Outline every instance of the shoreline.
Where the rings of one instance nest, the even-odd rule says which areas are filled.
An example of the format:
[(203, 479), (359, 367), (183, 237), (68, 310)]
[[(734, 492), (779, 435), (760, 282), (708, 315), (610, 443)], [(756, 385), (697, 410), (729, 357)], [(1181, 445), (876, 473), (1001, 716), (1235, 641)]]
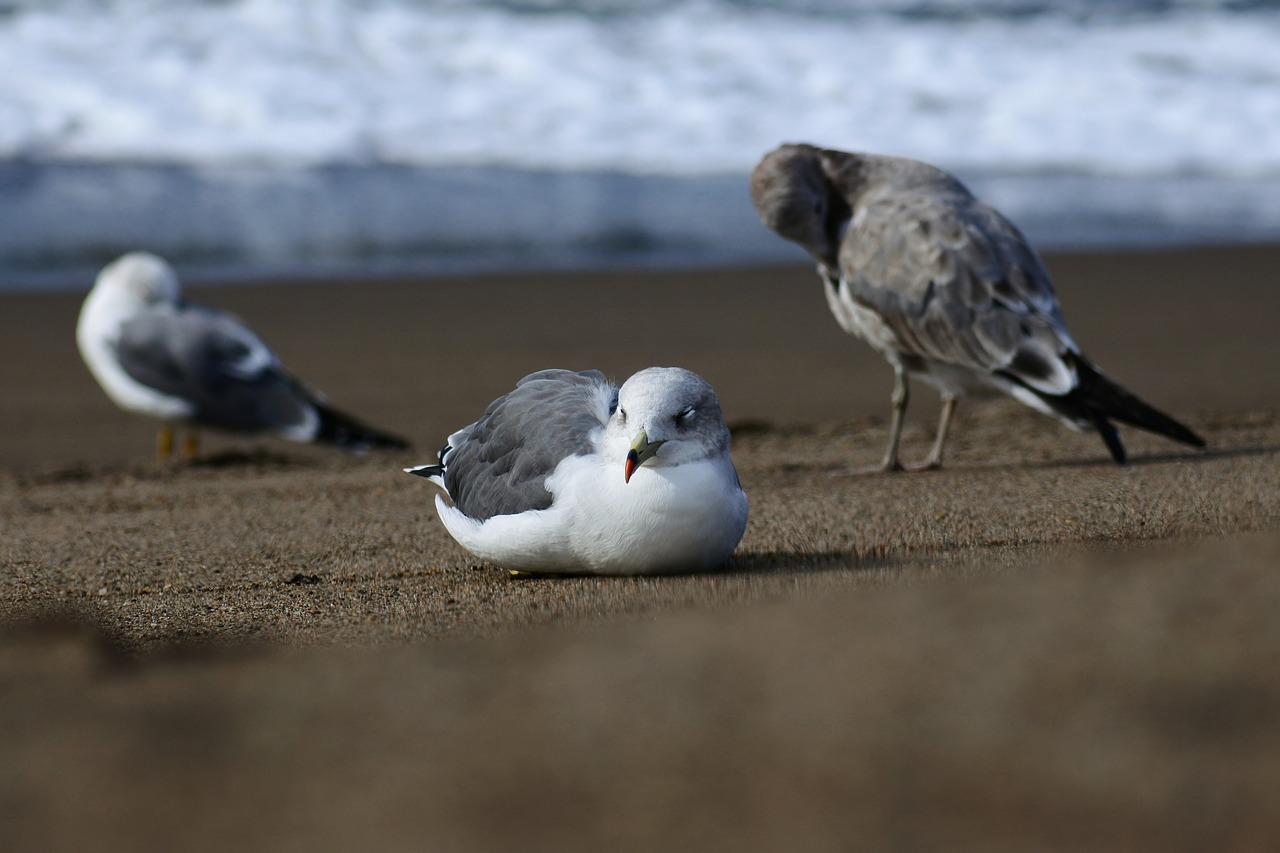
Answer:
[[(728, 172), (685, 174), (483, 166), (197, 164), (174, 162), (50, 162), (21, 158), (0, 163), (0, 185), (8, 202), (0, 211), (0, 284), (26, 290), (89, 277), (114, 256), (141, 246), (164, 256), (192, 281), (251, 278), (240, 258), (274, 276), (397, 274), (450, 275), (472, 269), (506, 270), (618, 268), (617, 260), (652, 269), (666, 264), (783, 263), (800, 256), (795, 248), (767, 234), (746, 198), (749, 163)], [(1280, 239), (1277, 182), (1220, 175), (1146, 177), (1075, 173), (1002, 173), (997, 169), (966, 168), (954, 171), (976, 194), (1007, 214), (1038, 248), (1049, 250), (1114, 250), (1128, 245), (1166, 251), (1183, 244), (1258, 243)], [(1189, 204), (1188, 199), (1213, 199), (1213, 205)]]
[[(892, 373), (871, 349), (837, 329), (826, 308), (817, 279), (808, 264), (763, 267), (490, 275), (431, 279), (342, 280), (186, 288), (189, 297), (237, 313), (261, 334), (293, 371), (343, 409), (408, 437), (426, 453), (526, 374), (545, 367), (598, 368), (619, 380), (648, 365), (679, 364), (702, 374), (716, 387), (730, 422), (763, 422), (785, 426), (886, 418)], [(1280, 308), (1270, 283), (1280, 247), (1257, 246), (1149, 252), (1047, 254), (1068, 323), (1078, 342), (1104, 370), (1150, 402), (1177, 415), (1267, 409), (1266, 401), (1280, 400), (1280, 371), (1255, 369), (1280, 359), (1269, 320)], [(9, 399), (0, 410), (0, 469), (39, 470), (60, 464), (138, 461), (149, 456), (154, 431), (145, 420), (121, 413), (101, 393), (80, 360), (72, 339), (81, 293), (0, 295), (7, 326), (0, 377)], [(211, 449), (257, 447), (306, 451), (274, 440), (209, 435)], [(908, 414), (909, 423), (930, 421), (937, 413), (936, 394), (918, 387)], [(960, 407), (960, 418), (984, 404)]]

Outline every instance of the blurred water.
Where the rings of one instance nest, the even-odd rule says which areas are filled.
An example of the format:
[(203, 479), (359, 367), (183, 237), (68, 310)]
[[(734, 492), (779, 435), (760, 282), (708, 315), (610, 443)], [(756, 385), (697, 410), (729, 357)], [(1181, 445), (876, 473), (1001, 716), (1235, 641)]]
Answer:
[(1274, 3), (900, 0), (580, 0), (576, 2), (425, 0), (15, 0), (0, 5), (0, 288), (67, 280), (128, 248), (150, 247), (193, 269), (271, 275), (359, 269), (434, 271), (512, 266), (750, 261), (799, 256), (761, 230), (746, 198), (745, 176), (760, 154), (787, 139), (919, 157), (951, 169), (1011, 215), (1036, 241), (1050, 246), (1276, 239), (1280, 230), (1280, 10)]

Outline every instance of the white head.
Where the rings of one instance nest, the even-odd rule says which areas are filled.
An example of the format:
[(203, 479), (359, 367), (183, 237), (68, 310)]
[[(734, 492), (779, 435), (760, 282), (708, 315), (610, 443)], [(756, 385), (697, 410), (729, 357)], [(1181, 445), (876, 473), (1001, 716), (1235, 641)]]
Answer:
[(617, 405), (606, 427), (605, 446), (609, 458), (624, 458), (624, 476), (627, 482), (640, 466), (658, 468), (677, 465), (719, 455), (728, 448), (730, 438), (717, 397), (710, 384), (696, 374), (681, 368), (652, 367), (639, 372), (626, 381), (619, 391)]
[(138, 251), (126, 254), (107, 265), (98, 275), (94, 289), (116, 296), (129, 297), (148, 304), (177, 302), (180, 295), (180, 285), (175, 271), (165, 260), (151, 253)]

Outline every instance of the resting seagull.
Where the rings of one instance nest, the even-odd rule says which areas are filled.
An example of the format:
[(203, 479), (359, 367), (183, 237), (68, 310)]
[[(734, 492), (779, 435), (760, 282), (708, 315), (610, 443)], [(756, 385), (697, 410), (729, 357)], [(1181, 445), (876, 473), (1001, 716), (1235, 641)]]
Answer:
[(685, 369), (653, 367), (635, 374), (619, 389), (597, 371), (542, 370), (520, 379), (515, 389), (491, 403), (480, 420), (449, 436), (436, 464), (404, 469), (441, 485), (453, 504), (436, 495), (436, 510), (448, 531), (462, 546), (480, 558), (509, 569), (544, 573), (641, 574), (714, 569), (724, 564), (743, 535), (749, 506), (729, 454), (730, 435), (712, 386)]
[(942, 393), (942, 411), (933, 449), (917, 470), (939, 468), (950, 422), (958, 397), (1003, 393), (1074, 428), (1097, 430), (1117, 464), (1127, 458), (1112, 419), (1203, 448), (1202, 438), (1108, 378), (1083, 355), (1066, 328), (1048, 271), (1025, 237), (998, 212), (975, 198), (956, 178), (928, 164), (908, 159), (823, 149), (804, 144), (788, 144), (766, 155), (753, 171), (749, 190), (760, 217), (770, 229), (805, 248), (815, 257), (831, 311), (844, 330), (866, 341), (889, 361), (896, 374), (889, 445), (878, 471), (904, 470), (897, 453), (908, 396), (908, 376), (920, 379)]
[(122, 409), (162, 420), (156, 451), (163, 460), (172, 456), (174, 424), (190, 425), (183, 452), (189, 458), (197, 454), (199, 425), (241, 432), (266, 432), (294, 441), (328, 443), (352, 450), (408, 447), (404, 440), (368, 427), (330, 407), (323, 397), (289, 374), (266, 344), (235, 316), (181, 300), (178, 278), (169, 264), (153, 254), (135, 251), (112, 262), (101, 271), (82, 308), (77, 325), (77, 342), (85, 363), (109, 397)]

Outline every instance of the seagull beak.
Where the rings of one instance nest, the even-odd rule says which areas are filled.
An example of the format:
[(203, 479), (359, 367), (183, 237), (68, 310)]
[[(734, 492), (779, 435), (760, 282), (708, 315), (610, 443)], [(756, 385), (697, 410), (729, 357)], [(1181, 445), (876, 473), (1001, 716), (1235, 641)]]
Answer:
[(628, 483), (635, 471), (648, 460), (654, 457), (660, 446), (665, 443), (665, 440), (650, 442), (646, 431), (642, 429), (636, 436), (626, 457), (624, 468), (624, 481)]

